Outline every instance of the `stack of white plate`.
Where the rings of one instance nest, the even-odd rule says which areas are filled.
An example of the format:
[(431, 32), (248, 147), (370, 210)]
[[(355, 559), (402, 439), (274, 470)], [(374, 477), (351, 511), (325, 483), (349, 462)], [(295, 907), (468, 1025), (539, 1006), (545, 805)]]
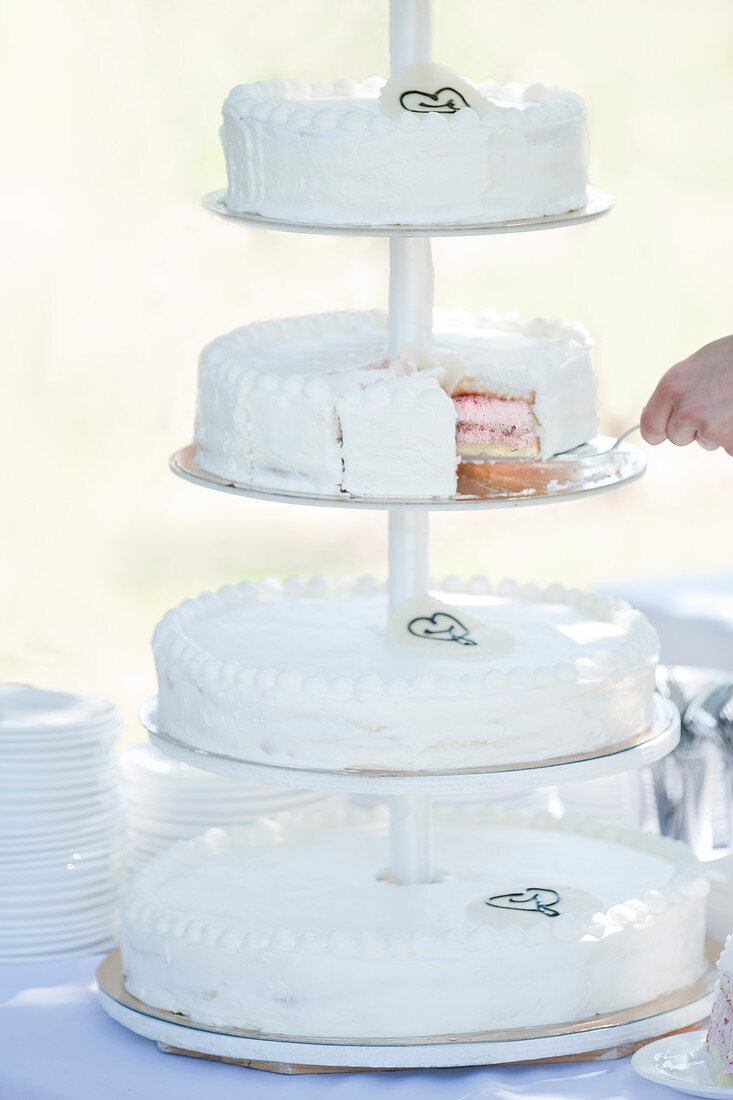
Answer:
[(22, 684), (0, 684), (0, 963), (100, 951), (112, 945), (118, 932), (118, 911), (124, 871), (124, 815), (114, 745), (121, 727), (117, 711), (110, 704), (91, 697), (39, 690)]
[(262, 817), (309, 814), (332, 808), (344, 802), (343, 796), (265, 786), (218, 775), (169, 758), (150, 745), (144, 744), (125, 749), (120, 753), (119, 764), (127, 810), (127, 865), (131, 870), (179, 839), (187, 839), (216, 826), (223, 827), (250, 823)]

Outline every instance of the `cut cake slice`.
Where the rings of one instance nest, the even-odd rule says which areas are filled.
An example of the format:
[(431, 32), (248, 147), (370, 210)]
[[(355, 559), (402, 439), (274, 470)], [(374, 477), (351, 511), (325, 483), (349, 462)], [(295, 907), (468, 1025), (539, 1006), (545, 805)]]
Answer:
[(710, 1023), (707, 1038), (707, 1048), (719, 1073), (715, 1084), (733, 1086), (733, 936), (728, 936), (726, 943), (718, 961), (718, 979), (716, 983)]

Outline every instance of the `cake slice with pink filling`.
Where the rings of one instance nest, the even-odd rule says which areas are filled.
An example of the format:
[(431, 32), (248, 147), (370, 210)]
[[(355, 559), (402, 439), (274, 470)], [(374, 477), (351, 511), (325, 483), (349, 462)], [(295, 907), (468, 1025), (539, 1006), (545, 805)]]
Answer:
[(540, 448), (539, 425), (529, 401), (521, 399), (508, 399), (477, 393), (453, 394), (454, 405), (456, 412), (456, 452), (462, 456), (510, 456), (527, 458), (538, 457)]
[(733, 1086), (733, 936), (729, 936), (718, 962), (718, 979), (716, 983), (710, 1023), (707, 1039), (707, 1048), (719, 1073), (715, 1084)]
[(488, 309), (475, 317), (463, 311), (437, 315), (434, 333), (434, 356), (443, 368), (442, 386), (452, 398), (456, 414), (456, 450), (463, 457), (507, 457), (544, 459), (576, 447), (594, 437), (597, 431), (597, 387), (590, 359), (591, 340), (584, 326), (567, 322), (527, 321), (517, 314), (501, 315)]

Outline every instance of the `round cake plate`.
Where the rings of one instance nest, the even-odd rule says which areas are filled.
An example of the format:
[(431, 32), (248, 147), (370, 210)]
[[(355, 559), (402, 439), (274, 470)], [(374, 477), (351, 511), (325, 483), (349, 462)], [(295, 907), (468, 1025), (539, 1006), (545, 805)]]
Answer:
[(411, 498), (355, 497), (348, 494), (318, 494), (267, 487), (250, 486), (227, 480), (203, 471), (196, 462), (196, 446), (191, 444), (175, 453), (170, 460), (170, 468), (177, 476), (200, 486), (251, 498), (291, 504), (385, 510), (469, 510), (477, 508), (503, 508), (572, 500), (607, 491), (635, 481), (645, 473), (646, 461), (642, 453), (632, 445), (623, 444), (613, 451), (609, 449), (615, 441), (611, 436), (599, 436), (593, 442), (565, 455), (541, 462), (523, 459), (465, 460), (458, 465), (458, 494), (449, 498)]
[(382, 226), (330, 225), (294, 222), (269, 218), (256, 214), (234, 212), (227, 207), (225, 201), (226, 189), (220, 189), (205, 196), (202, 203), (208, 210), (220, 216), (247, 226), (288, 232), (345, 236), (386, 237), (447, 237), (514, 233), (578, 225), (596, 219), (611, 210), (614, 201), (607, 193), (589, 184), (586, 204), (575, 211), (542, 217), (479, 224), (387, 225)]
[(655, 695), (655, 717), (650, 732), (633, 741), (589, 755), (481, 769), (434, 772), (376, 772), (338, 771), (252, 762), (225, 754), (192, 747), (159, 728), (157, 722), (157, 697), (149, 698), (140, 709), (140, 718), (153, 743), (160, 751), (178, 760), (222, 775), (264, 784), (313, 790), (384, 795), (445, 795), (519, 789), (567, 783), (621, 773), (654, 763), (674, 749), (679, 741), (680, 727), (679, 713), (670, 701)]
[(699, 1030), (665, 1037), (642, 1047), (632, 1056), (632, 1066), (638, 1075), (650, 1081), (695, 1097), (720, 1098), (731, 1096), (731, 1085), (716, 1085), (719, 1072), (706, 1048), (707, 1030)]
[(191, 1023), (186, 1017), (150, 1007), (130, 995), (124, 988), (119, 950), (112, 951), (97, 970), (100, 1004), (110, 1016), (129, 1030), (156, 1041), (162, 1050), (226, 1059), (280, 1072), (458, 1067), (569, 1059), (605, 1059), (628, 1056), (639, 1044), (701, 1023), (709, 1013), (720, 945), (708, 940), (706, 972), (694, 984), (642, 1006), (602, 1015), (571, 1024), (454, 1035), (387, 1040), (333, 1039), (278, 1036), (235, 1029), (225, 1031)]

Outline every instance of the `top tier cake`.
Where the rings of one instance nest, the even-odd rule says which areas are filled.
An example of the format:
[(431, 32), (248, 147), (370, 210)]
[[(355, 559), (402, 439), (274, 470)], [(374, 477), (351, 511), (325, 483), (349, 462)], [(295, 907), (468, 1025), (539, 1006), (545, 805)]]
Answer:
[(587, 153), (586, 110), (581, 97), (564, 89), (488, 82), (476, 86), (437, 64), (413, 65), (384, 80), (321, 82), (313, 86), (302, 80), (277, 80), (241, 85), (233, 90), (224, 104), (222, 134), (229, 184), (224, 201), (230, 212), (306, 224), (359, 226), (484, 224), (567, 213), (586, 203)]

